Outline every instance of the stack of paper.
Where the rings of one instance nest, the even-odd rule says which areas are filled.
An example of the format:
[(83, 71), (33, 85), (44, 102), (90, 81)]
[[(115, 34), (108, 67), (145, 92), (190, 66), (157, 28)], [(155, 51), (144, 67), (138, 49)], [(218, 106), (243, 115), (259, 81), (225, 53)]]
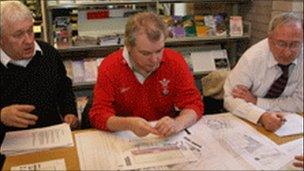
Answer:
[(152, 167), (156, 167), (175, 164), (179, 163), (192, 162), (197, 160), (196, 156), (184, 140), (183, 137), (176, 138), (164, 139), (153, 137), (147, 137), (140, 139), (126, 139), (107, 132), (97, 131), (90, 132), (85, 132), (76, 134), (75, 137), (78, 155), (80, 160), (80, 170), (127, 170), (140, 169)]
[(71, 130), (68, 124), (64, 123), (62, 124), (56, 125), (48, 127), (25, 130), (19, 131), (7, 132), (1, 147), (1, 153), (7, 155), (14, 155), (33, 152), (38, 151), (44, 150), (52, 148), (74, 146)]

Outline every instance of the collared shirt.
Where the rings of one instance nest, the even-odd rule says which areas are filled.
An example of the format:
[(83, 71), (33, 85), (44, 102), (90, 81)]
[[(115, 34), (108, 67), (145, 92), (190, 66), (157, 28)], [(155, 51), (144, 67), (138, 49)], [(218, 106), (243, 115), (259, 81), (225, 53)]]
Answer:
[[(267, 37), (266, 38), (250, 48), (243, 55), (227, 79), (224, 86), (225, 93), (224, 104), (225, 108), (231, 112), (254, 123), (257, 123), (261, 115), (266, 111), (299, 112), (303, 112), (303, 45), (300, 55), (294, 60), (289, 68), (289, 78), (285, 89), (280, 97), (272, 99), (264, 97), (274, 81), (283, 73), (278, 65), (278, 63), (273, 56), (270, 50)], [(257, 97), (257, 104), (248, 103), (244, 100), (239, 98), (233, 98), (231, 93), (233, 88), (238, 84), (244, 85), (249, 88), (252, 94)]]
[(147, 77), (153, 72), (155, 71), (150, 72), (146, 75), (141, 74), (138, 70), (135, 64), (130, 57), (130, 55), (126, 47), (124, 47), (123, 50), (123, 57), (127, 63), (129, 67), (130, 67), (137, 79), (141, 84), (143, 84)]
[[(9, 63), (12, 63), (19, 66), (26, 67), (31, 60), (33, 58), (21, 60), (14, 60), (9, 57), (1, 48), (0, 50), (0, 60), (3, 65), (7, 67), (8, 62)], [(35, 56), (37, 50), (38, 51), (42, 53), (42, 51), (40, 47), (36, 41), (35, 42), (35, 47), (33, 56)]]

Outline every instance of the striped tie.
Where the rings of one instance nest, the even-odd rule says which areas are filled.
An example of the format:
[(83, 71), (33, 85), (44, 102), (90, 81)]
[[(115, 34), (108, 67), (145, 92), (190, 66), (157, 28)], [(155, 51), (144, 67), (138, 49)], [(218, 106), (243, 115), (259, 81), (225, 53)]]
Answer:
[(289, 65), (285, 65), (279, 64), (278, 65), (281, 69), (283, 73), (282, 74), (277, 80), (275, 80), (269, 89), (266, 95), (265, 94), (265, 98), (276, 98), (280, 96), (284, 90), (286, 86), (288, 79), (289, 68), (290, 64)]

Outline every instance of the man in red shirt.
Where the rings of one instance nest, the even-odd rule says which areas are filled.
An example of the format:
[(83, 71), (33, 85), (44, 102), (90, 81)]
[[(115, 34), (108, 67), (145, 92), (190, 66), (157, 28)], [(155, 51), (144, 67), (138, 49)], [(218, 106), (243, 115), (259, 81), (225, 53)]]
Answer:
[[(90, 121), (92, 126), (98, 129), (112, 131), (131, 130), (138, 136), (144, 136), (150, 133), (156, 134), (162, 136), (169, 136), (182, 130), (195, 123), (203, 114), (203, 106), (200, 94), (194, 83), (193, 76), (182, 56), (175, 51), (165, 48), (165, 41), (167, 34), (167, 30), (166, 26), (160, 17), (152, 13), (144, 12), (132, 16), (128, 21), (125, 32), (125, 47), (109, 55), (101, 64), (99, 68), (97, 81), (94, 92), (93, 104), (89, 115)], [(152, 127), (148, 121), (156, 121), (156, 125)]]

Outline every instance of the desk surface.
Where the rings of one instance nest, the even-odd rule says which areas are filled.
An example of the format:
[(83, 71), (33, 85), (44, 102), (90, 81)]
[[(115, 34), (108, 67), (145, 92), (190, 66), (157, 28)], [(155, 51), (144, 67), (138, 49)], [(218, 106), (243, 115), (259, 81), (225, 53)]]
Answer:
[[(74, 147), (70, 147), (54, 149), (46, 151), (39, 152), (28, 154), (21, 155), (17, 156), (7, 157), (3, 167), (3, 170), (10, 170), (11, 167), (20, 165), (32, 163), (46, 161), (56, 159), (64, 158), (66, 165), (67, 170), (80, 170), (80, 168), (78, 156), (76, 148), (76, 142)], [(251, 123), (247, 122), (250, 125), (255, 128), (260, 132), (265, 135), (278, 144), (283, 144), (290, 141), (298, 139), (303, 137), (303, 134), (296, 135), (283, 137), (279, 137), (273, 133), (267, 131), (263, 128), (255, 125)], [(73, 132), (74, 134), (80, 132), (93, 130), (91, 129), (87, 130), (85, 130), (77, 131)]]

